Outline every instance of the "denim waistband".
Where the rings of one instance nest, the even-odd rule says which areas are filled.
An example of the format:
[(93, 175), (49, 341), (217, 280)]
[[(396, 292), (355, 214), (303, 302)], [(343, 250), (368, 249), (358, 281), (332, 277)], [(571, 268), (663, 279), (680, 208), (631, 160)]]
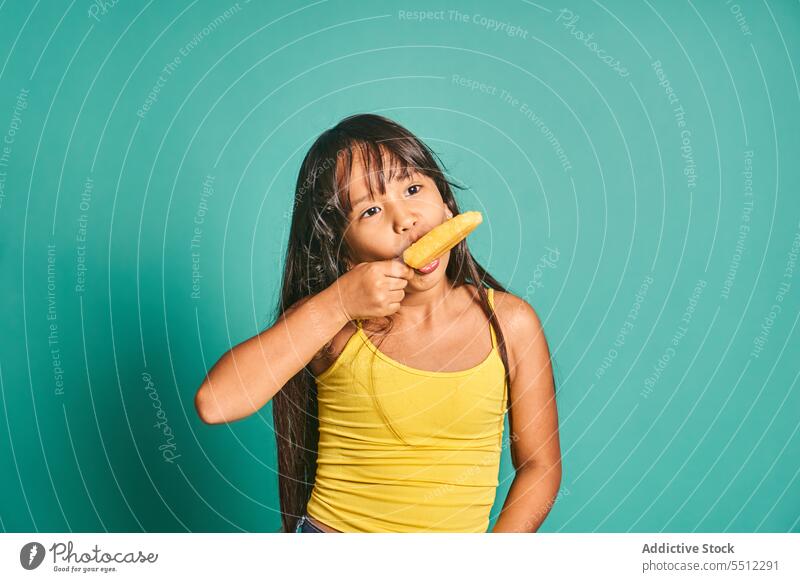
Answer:
[(298, 522), (297, 529), (296, 527), (295, 533), (328, 533), (315, 526), (308, 518), (308, 514), (303, 514)]

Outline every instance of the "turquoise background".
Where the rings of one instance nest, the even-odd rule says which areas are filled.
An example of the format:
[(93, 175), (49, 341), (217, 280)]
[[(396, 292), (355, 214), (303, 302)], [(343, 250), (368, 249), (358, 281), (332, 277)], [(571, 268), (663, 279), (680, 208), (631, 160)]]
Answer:
[[(253, 417), (229, 425), (206, 427), (194, 413), (193, 397), (207, 370), (225, 350), (264, 329), (274, 314), (294, 184), (302, 157), (319, 132), (356, 112), (379, 112), (407, 126), (441, 155), (452, 178), (468, 186), (460, 196), (461, 208), (482, 210), (486, 222), (470, 237), (472, 252), (493, 274), (537, 308), (555, 361), (564, 470), (560, 495), (541, 532), (800, 531), (798, 286), (800, 110), (800, 5), (793, 1), (600, 3), (462, 2), (121, 2), (101, 10), (99, 4), (7, 1), (0, 6), (0, 140), (0, 173), (2, 340), (0, 344), (0, 525), (3, 531), (278, 531), (279, 525), (275, 447), (269, 404)], [(493, 522), (510, 485), (512, 469), (505, 449)], [(418, 22), (401, 12), (442, 9), (442, 18)], [(678, 101), (671, 104), (653, 63), (658, 62)], [(627, 76), (602, 61), (595, 48), (619, 61)], [(157, 99), (138, 115), (155, 86)], [(201, 276), (193, 298), (193, 264)]]

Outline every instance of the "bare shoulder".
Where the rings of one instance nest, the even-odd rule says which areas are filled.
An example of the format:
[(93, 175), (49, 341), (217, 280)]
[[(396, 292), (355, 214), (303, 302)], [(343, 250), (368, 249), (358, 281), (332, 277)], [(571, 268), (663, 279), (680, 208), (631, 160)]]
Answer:
[(494, 303), (497, 320), (503, 332), (512, 366), (512, 382), (521, 361), (525, 359), (549, 359), (549, 351), (541, 321), (535, 309), (523, 298), (517, 296), (512, 293), (494, 290)]
[(543, 325), (534, 307), (524, 299), (508, 292), (494, 291), (494, 301), (497, 318), (504, 330), (508, 330), (509, 341), (513, 348), (515, 343), (528, 347), (531, 342), (544, 339)]
[(500, 323), (506, 327), (531, 331), (537, 331), (541, 329), (541, 322), (535, 310), (526, 300), (515, 295), (513, 293), (494, 290), (494, 298), (495, 312)]
[[(495, 312), (499, 323), (504, 331), (519, 332), (518, 334), (527, 335), (540, 332), (542, 327), (540, 320), (535, 310), (526, 300), (508, 292), (493, 290)], [(468, 284), (463, 285), (470, 291), (473, 301), (478, 302), (478, 292), (475, 286)], [(509, 343), (511, 338), (506, 338)]]

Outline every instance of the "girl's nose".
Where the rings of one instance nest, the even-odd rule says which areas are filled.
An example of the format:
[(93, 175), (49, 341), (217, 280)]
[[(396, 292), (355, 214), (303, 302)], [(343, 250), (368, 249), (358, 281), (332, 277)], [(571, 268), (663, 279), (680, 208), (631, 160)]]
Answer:
[(409, 208), (402, 205), (395, 205), (395, 208), (393, 209), (395, 226), (398, 232), (404, 232), (413, 229), (417, 222), (418, 218), (416, 212)]

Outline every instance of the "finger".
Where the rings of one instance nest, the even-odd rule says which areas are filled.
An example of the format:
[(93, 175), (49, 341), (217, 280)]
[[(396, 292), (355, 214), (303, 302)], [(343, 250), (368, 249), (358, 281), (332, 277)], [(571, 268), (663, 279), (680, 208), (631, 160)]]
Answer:
[(407, 265), (400, 258), (395, 258), (390, 261), (389, 267), (385, 274), (390, 277), (409, 279), (413, 278), (415, 274), (413, 269)]
[(402, 302), (403, 298), (404, 300), (405, 292), (402, 290), (393, 290), (389, 291), (387, 295), (389, 304)]
[(403, 289), (410, 283), (407, 279), (396, 277), (386, 277), (387, 286), (387, 290), (392, 290)]

